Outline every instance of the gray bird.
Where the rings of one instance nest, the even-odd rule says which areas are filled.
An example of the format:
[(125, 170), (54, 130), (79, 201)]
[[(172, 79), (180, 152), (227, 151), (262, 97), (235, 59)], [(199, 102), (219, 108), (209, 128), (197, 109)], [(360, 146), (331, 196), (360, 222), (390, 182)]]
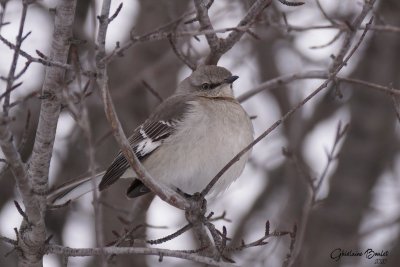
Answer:
[[(253, 127), (248, 115), (233, 95), (232, 84), (239, 76), (234, 76), (227, 69), (217, 66), (200, 66), (188, 77), (179, 84), (176, 93), (161, 103), (145, 122), (138, 127), (129, 138), (130, 143), (136, 155), (150, 174), (156, 181), (188, 194), (192, 194), (202, 191), (215, 175), (235, 156), (245, 147), (253, 141)], [(121, 178), (130, 178), (134, 180), (125, 193), (131, 198), (140, 196), (151, 191), (139, 180), (135, 179), (136, 175), (120, 151), (106, 171), (98, 174), (95, 178), (100, 191), (104, 190)], [(48, 202), (58, 205), (74, 199), (92, 190), (91, 176), (65, 183), (52, 191), (48, 196)], [(251, 152), (247, 152), (223, 174), (210, 192), (207, 198), (213, 198), (228, 188), (230, 184), (240, 176)]]

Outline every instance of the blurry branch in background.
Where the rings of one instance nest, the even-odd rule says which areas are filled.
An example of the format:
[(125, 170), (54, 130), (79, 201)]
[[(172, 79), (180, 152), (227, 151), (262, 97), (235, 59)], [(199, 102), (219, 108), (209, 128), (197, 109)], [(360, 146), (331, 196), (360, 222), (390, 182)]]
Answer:
[[(206, 195), (212, 187), (229, 167), (233, 165), (243, 154), (250, 150), (253, 146), (259, 142), (268, 135), (280, 125), (288, 119), (299, 109), (303, 106), (316, 95), (324, 89), (327, 88), (330, 83), (335, 80), (338, 73), (347, 63), (354, 54), (363, 40), (367, 32), (368, 28), (367, 27), (359, 40), (348, 54), (347, 53), (350, 48), (354, 34), (348, 34), (348, 41), (344, 42), (343, 46), (338, 55), (330, 67), (330, 71), (328, 77), (323, 84), (322, 84), (309, 95), (290, 110), (270, 127), (239, 153), (213, 178), (207, 186), (201, 193), (202, 195)], [(360, 15), (356, 18), (355, 23), (361, 23), (372, 7), (373, 3), (367, 7), (367, 3), (364, 7)], [(366, 24), (371, 26), (372, 19)]]
[(300, 177), (303, 178), (306, 183), (309, 187), (311, 192), (311, 196), (308, 203), (304, 206), (302, 219), (298, 233), (296, 243), (293, 243), (293, 254), (291, 259), (287, 261), (287, 266), (292, 266), (302, 247), (304, 240), (305, 231), (310, 214), (311, 211), (315, 206), (318, 202), (317, 196), (320, 192), (321, 186), (327, 175), (330, 167), (333, 162), (337, 157), (336, 152), (339, 144), (345, 136), (349, 126), (349, 124), (342, 126), (341, 122), (339, 121), (336, 132), (335, 139), (330, 151), (326, 151), (327, 162), (322, 172), (318, 178), (313, 178), (305, 169), (295, 155), (290, 149), (284, 148), (283, 151), (284, 156), (288, 158), (294, 165)]
[[(257, 0), (250, 8), (247, 13), (237, 26), (238, 27), (248, 28), (243, 31), (233, 31), (229, 34), (227, 38), (223, 39), (218, 37), (215, 32), (211, 32), (205, 35), (210, 49), (210, 53), (206, 58), (204, 63), (207, 65), (216, 65), (218, 62), (221, 56), (231, 49), (240, 39), (247, 30), (248, 32), (250, 27), (255, 23), (257, 18), (263, 11), (267, 6), (271, 4), (272, 0)], [(200, 30), (214, 30), (208, 15), (208, 10), (213, 1), (210, 1), (207, 5), (204, 0), (194, 0), (195, 5), (197, 12), (197, 19), (201, 27)], [(283, 1), (279, 1), (286, 5), (289, 2)]]
[[(279, 77), (264, 82), (251, 89), (239, 96), (237, 98), (239, 102), (243, 102), (247, 100), (257, 94), (266, 90), (276, 89), (286, 84), (296, 81), (306, 79), (326, 79), (330, 76), (327, 71), (319, 70), (313, 71), (307, 71), (298, 73), (283, 75)], [(400, 96), (400, 89), (394, 88), (390, 86), (385, 86), (374, 83), (364, 81), (359, 79), (336, 76), (335, 81), (337, 83), (345, 83), (360, 84), (366, 87), (355, 87), (358, 89), (370, 89), (379, 91), (387, 94), (393, 96)]]
[(295, 246), (294, 252), (294, 256), (291, 262), (290, 261), (291, 266), (300, 252), (299, 252), (302, 247), (304, 240), (305, 231), (310, 214), (311, 210), (316, 206), (318, 202), (317, 195), (320, 191), (321, 186), (327, 175), (329, 169), (332, 163), (337, 157), (336, 151), (340, 142), (345, 136), (349, 126), (347, 123), (343, 128), (342, 126), (340, 120), (337, 127), (335, 138), (334, 142), (330, 151), (326, 151), (327, 162), (322, 172), (319, 177), (315, 179), (308, 174), (301, 173), (301, 167), (295, 156), (291, 153), (286, 151), (285, 154), (294, 164), (297, 170), (299, 170), (300, 175), (305, 181), (308, 184), (311, 191), (311, 196), (309, 202), (304, 206), (302, 220), (300, 226), (297, 244)]
[(4, 20), (4, 16), (6, 9), (6, 5), (7, 7), (8, 0), (3, 0), (1, 1), (0, 2), (0, 9), (1, 7), (0, 12), (0, 31), (1, 33), (1, 28), (6, 25), (10, 23), (7, 22), (2, 21)]
[(176, 37), (172, 35), (170, 35), (169, 37), (168, 35), (168, 40), (176, 56), (187, 66), (193, 71), (197, 68), (196, 64), (191, 61), (191, 59), (184, 55), (183, 54), (178, 48), (176, 45)]
[[(269, 22), (269, 26), (280, 29), (285, 29), (287, 32), (296, 31), (300, 32), (314, 30), (329, 30), (336, 29), (340, 31), (340, 32), (347, 31), (349, 30), (348, 25), (344, 24), (330, 25), (325, 25), (303, 26), (299, 26), (288, 24), (282, 24), (273, 22)], [(396, 34), (400, 33), (400, 28), (399, 26), (389, 25), (374, 25), (369, 29), (372, 31), (383, 32), (396, 33)], [(359, 32), (365, 30), (365, 26), (358, 26), (360, 27), (356, 28)], [(321, 47), (313, 47), (316, 48), (323, 48), (327, 46), (328, 45), (325, 45)]]
[[(83, 88), (82, 83), (81, 77), (79, 77), (79, 71), (77, 80), (79, 89), (80, 89), (79, 94), (74, 95), (78, 97), (78, 101), (74, 101), (74, 97), (70, 95), (71, 90), (65, 85), (60, 85), (63, 89), (63, 99), (67, 106), (71, 114), (78, 126), (82, 129), (87, 145), (86, 151), (89, 159), (88, 172), (92, 180), (93, 193), (93, 200), (92, 204), (94, 209), (96, 242), (97, 246), (102, 247), (104, 244), (103, 229), (101, 207), (98, 196), (97, 185), (95, 181), (96, 172), (95, 153), (95, 147), (93, 139), (91, 130), (88, 110), (85, 98), (87, 88)], [(79, 108), (75, 104), (76, 102), (81, 104)], [(102, 261), (103, 265), (105, 263), (104, 258)], [(89, 86), (89, 81), (86, 85)]]
[(13, 86), (15, 80), (22, 76), (22, 75), (26, 70), (29, 65), (28, 63), (25, 68), (19, 73), (16, 76), (16, 70), (19, 53), (22, 43), (30, 34), (30, 32), (23, 36), (23, 34), (28, 7), (31, 2), (29, 1), (22, 1), (22, 11), (20, 23), (18, 32), (16, 40), (16, 44), (12, 61), (10, 69), (8, 75), (6, 79), (7, 82), (3, 107), (3, 112), (5, 117), (9, 116), (8, 115), (10, 101), (11, 93), (14, 89), (19, 86)]
[(309, 181), (310, 186), (312, 191), (312, 195), (311, 202), (315, 204), (317, 200), (317, 195), (320, 190), (321, 186), (327, 175), (327, 174), (332, 162), (337, 158), (337, 155), (335, 155), (337, 149), (340, 141), (344, 138), (348, 130), (349, 126), (349, 124), (345, 124), (343, 128), (341, 123), (340, 120), (337, 126), (337, 129), (334, 142), (332, 147), (330, 151), (326, 150), (327, 162), (320, 176), (316, 181), (316, 185), (314, 181)]
[[(285, 19), (285, 24), (278, 24), (272, 21), (264, 21), (260, 19), (253, 13), (255, 8), (251, 8), (241, 22), (235, 27), (229, 27), (217, 29), (181, 30), (177, 30), (177, 25), (182, 22), (186, 24), (196, 22), (197, 18), (184, 21), (184, 19), (194, 14), (195, 11), (186, 12), (179, 18), (151, 32), (138, 36), (131, 33), (131, 40), (124, 44), (118, 43), (115, 49), (102, 60), (109, 63), (117, 57), (122, 57), (125, 51), (136, 44), (164, 40), (172, 40), (174, 43), (177, 38), (215, 35), (221, 33), (231, 32), (229, 39), (218, 39), (224, 44), (221, 49), (226, 49), (225, 53), (237, 42), (244, 33), (252, 34), (251, 29), (263, 25), (271, 27), (286, 28), (287, 32), (294, 31), (302, 31), (324, 29), (338, 29), (341, 33), (355, 30), (349, 28), (349, 24), (344, 22), (336, 22), (331, 25), (301, 27), (289, 25)], [(56, 66), (67, 70), (74, 71), (74, 67), (69, 64), (58, 62), (50, 59), (38, 50), (36, 51), (39, 57), (35, 57), (20, 49), (19, 54), (24, 57), (30, 62), (39, 63), (48, 66)], [(389, 25), (373, 25), (368, 29), (376, 31), (387, 31), (396, 33), (400, 33), (400, 27)], [(11, 49), (16, 50), (16, 45), (12, 43), (0, 35), (0, 40)], [(85, 69), (81, 74), (92, 78), (96, 73)], [(177, 47), (171, 47), (181, 60), (187, 61), (187, 58), (181, 58), (183, 55), (176, 50)], [(322, 48), (331, 44), (340, 38), (337, 37), (326, 45), (312, 47), (315, 48)], [(185, 62), (185, 64), (191, 68), (195, 67), (193, 62)], [(359, 26), (357, 30), (364, 30), (366, 26)], [(210, 4), (214, 1), (210, 1), (207, 5), (207, 10)], [(296, 6), (302, 4), (302, 2), (296, 2)], [(250, 21), (246, 20), (251, 14)], [(279, 1), (281, 2), (290, 3), (286, 1)], [(246, 22), (248, 24), (240, 25)], [(122, 8), (122, 6), (117, 9)]]
[[(393, 104), (396, 115), (397, 118), (399, 123), (400, 123), (400, 96), (398, 95), (391, 95), (392, 97)], [(397, 89), (396, 89), (397, 91), (399, 90)]]
[[(130, 41), (122, 45), (117, 45), (113, 52), (103, 59), (105, 60), (103, 61), (110, 62), (117, 56), (122, 56), (125, 50), (126, 50), (136, 43), (143, 42), (154, 41), (172, 38), (180, 38), (178, 37), (205, 35), (210, 48), (210, 53), (204, 61), (205, 64), (217, 64), (220, 57), (232, 48), (241, 38), (246, 33), (252, 34), (250, 29), (258, 24), (258, 18), (263, 11), (273, 0), (258, 0), (252, 5), (238, 25), (234, 27), (229, 27), (215, 30), (211, 23), (210, 19), (208, 15), (208, 10), (214, 2), (213, 0), (205, 2), (204, 0), (194, 0), (196, 11), (196, 17), (185, 22), (187, 24), (198, 21), (201, 26), (199, 30), (191, 31), (180, 31), (170, 30), (170, 27), (176, 28), (177, 25), (187, 17), (191, 16), (195, 12), (188, 12), (186, 13), (176, 20), (163, 26), (156, 30), (140, 36), (135, 36), (132, 31)], [(292, 2), (281, 0), (279, 1), (282, 3), (289, 6), (296, 6), (304, 4), (303, 2)], [(220, 38), (216, 35), (216, 33), (231, 32), (226, 39)], [(195, 66), (191, 62), (188, 66), (191, 68)]]
[[(300, 226), (300, 230), (298, 236), (298, 240), (295, 246), (293, 256), (288, 266), (293, 266), (293, 265), (300, 253), (304, 240), (305, 230), (310, 212), (314, 205), (316, 200), (316, 195), (318, 192), (329, 167), (329, 166), (333, 159), (335, 150), (339, 142), (344, 136), (347, 129), (347, 125), (342, 129), (339, 123), (337, 130), (334, 144), (330, 154), (328, 154), (328, 162), (316, 186), (313, 181), (308, 182), (311, 186), (312, 192), (312, 197), (308, 206), (305, 206), (305, 211), (302, 217), (302, 222)], [(351, 48), (352, 43), (355, 36), (356, 31), (346, 32), (345, 39), (339, 52), (329, 69), (330, 77), (327, 81), (332, 80), (347, 63), (354, 54), (364, 39), (372, 22), (373, 18), (366, 24), (366, 28), (356, 44)], [(368, 1), (365, 1), (363, 8), (360, 14), (356, 17), (351, 26), (353, 28), (358, 28), (361, 24), (369, 12), (372, 10), (375, 0)]]
[(160, 103), (164, 101), (163, 97), (159, 94), (157, 90), (152, 87), (149, 83), (144, 80), (142, 80), (142, 83), (146, 90), (147, 89)]

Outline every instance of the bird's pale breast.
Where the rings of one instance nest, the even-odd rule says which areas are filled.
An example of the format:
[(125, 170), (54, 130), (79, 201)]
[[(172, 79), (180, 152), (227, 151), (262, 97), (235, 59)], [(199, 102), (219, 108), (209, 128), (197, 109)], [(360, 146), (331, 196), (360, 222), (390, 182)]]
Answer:
[[(191, 194), (201, 191), (216, 174), (239, 152), (253, 140), (253, 128), (248, 116), (240, 105), (234, 102), (217, 100), (212, 103), (205, 101), (193, 102), (192, 109), (185, 118), (185, 122), (179, 125), (176, 133), (163, 142), (163, 149), (159, 149), (153, 152), (152, 156), (144, 161), (144, 165), (151, 175), (157, 180), (166, 184), (180, 189), (184, 192)], [(211, 192), (211, 196), (215, 195), (225, 190), (242, 172), (249, 155), (248, 152), (221, 177)], [(222, 109), (227, 116), (215, 116), (217, 112), (221, 112)]]

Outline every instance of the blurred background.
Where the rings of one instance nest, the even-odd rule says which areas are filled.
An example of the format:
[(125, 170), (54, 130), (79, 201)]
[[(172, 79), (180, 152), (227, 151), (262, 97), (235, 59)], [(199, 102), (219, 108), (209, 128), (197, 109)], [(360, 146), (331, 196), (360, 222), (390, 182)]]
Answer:
[[(296, 223), (300, 234), (295, 242), (303, 242), (294, 266), (373, 266), (375, 262), (364, 257), (343, 257), (337, 262), (330, 258), (333, 249), (364, 251), (369, 248), (377, 252), (390, 251), (385, 267), (400, 266), (400, 189), (399, 124), (392, 96), (356, 84), (342, 83), (332, 85), (300, 109), (283, 125), (254, 147), (251, 158), (243, 174), (218, 201), (209, 204), (209, 210), (219, 215), (225, 211), (230, 222), (223, 220), (215, 222), (220, 230), (224, 224), (233, 242), (251, 241), (263, 236), (265, 222), (269, 219), (272, 230), (291, 230)], [(339, 31), (334, 28), (309, 28), (331, 25), (314, 0), (307, 0), (304, 6), (291, 8), (274, 1), (264, 12), (254, 37), (247, 35), (218, 62), (240, 78), (235, 84), (235, 94), (239, 96), (263, 82), (283, 75), (312, 70), (326, 70), (340, 47), (342, 38), (325, 47)], [(125, 132), (129, 133), (145, 119), (159, 102), (145, 87), (143, 80), (164, 98), (174, 93), (177, 83), (192, 72), (176, 56), (167, 40), (137, 44), (108, 66), (110, 90)], [(183, 213), (158, 199), (146, 198), (127, 200), (125, 194), (127, 183), (121, 182), (104, 192), (102, 214), (106, 244), (116, 238), (111, 232), (131, 228), (125, 221), (134, 219), (136, 225), (147, 223), (147, 227), (134, 232), (134, 237), (152, 239), (163, 237), (182, 227), (186, 222)], [(360, 48), (339, 75), (400, 88), (400, 31), (392, 32), (374, 30), (369, 32)], [(107, 48), (110, 53), (117, 43), (129, 40), (131, 30), (136, 35), (145, 34), (175, 19), (194, 7), (191, 0), (132, 0), (126, 1), (112, 1), (112, 11), (122, 2), (124, 7), (108, 29)], [(85, 174), (88, 170), (87, 145), (81, 131), (66, 108), (60, 116), (50, 173), (50, 184), (54, 185)], [(319, 86), (324, 80), (309, 79), (295, 81), (258, 94), (243, 102), (243, 106), (253, 119), (256, 137), (291, 108)], [(48, 212), (46, 220), (49, 232), (54, 235), (53, 242), (73, 247), (95, 247), (94, 215), (91, 198), (89, 194), (66, 208)], [(26, 99), (10, 111), (15, 118), (12, 128), (17, 143), (24, 142), (20, 149), (24, 161), (30, 158), (41, 101), (31, 93), (40, 90), (44, 77), (44, 66), (33, 63), (22, 79), (23, 85), (14, 92), (12, 101)], [(54, 17), (48, 9), (56, 6), (57, 1), (37, 1), (29, 8), (25, 32), (33, 31), (21, 48), (34, 56), (36, 50), (49, 54)], [(101, 171), (111, 162), (118, 149), (106, 120), (98, 92), (94, 91), (87, 99), (92, 132), (96, 145), (96, 164)], [(78, 47), (80, 62), (85, 69), (93, 69), (94, 43), (101, 1), (79, 0), (77, 9), (74, 36), (86, 42)], [(267, 245), (233, 253), (231, 258), (244, 266), (281, 266), (289, 250), (290, 237), (271, 238)], [(11, 172), (6, 169), (0, 177), (0, 234), (12, 238), (22, 219), (12, 202), (19, 199)], [(209, 11), (215, 29), (235, 26), (252, 4), (252, 0), (216, 0)], [(363, 1), (340, 1), (320, 0), (321, 5), (331, 19), (342, 25), (359, 14)], [(191, 262), (165, 258), (160, 264), (157, 257), (135, 256), (115, 257), (109, 266), (199, 266)], [(20, 0), (0, 1), (5, 21), (11, 24), (1, 27), (1, 35), (14, 43), (17, 34), (21, 10)], [(382, 0), (375, 3), (375, 24), (400, 26), (400, 2), (396, 0)], [(204, 37), (198, 39), (186, 37), (178, 40), (177, 46), (184, 52), (191, 51), (193, 57), (206, 56), (208, 47)], [(196, 249), (196, 243), (190, 232), (157, 247), (174, 249)], [(0, 76), (7, 77), (13, 54), (9, 48), (0, 42)], [(332, 149), (339, 123), (349, 126), (347, 133), (337, 144), (334, 160), (328, 165), (327, 151)], [(0, 266), (17, 266), (15, 253), (3, 258), (9, 247), (0, 243)], [(98, 258), (69, 258), (69, 266), (98, 266)], [(327, 166), (329, 168), (313, 203), (309, 180), (320, 179)], [(45, 266), (61, 266), (61, 259), (49, 254), (45, 259)], [(196, 29), (197, 23), (179, 26), (188, 29)], [(29, 110), (31, 116), (28, 130), (24, 131)], [(24, 68), (25, 59), (19, 58), (18, 69)], [(0, 80), (0, 89), (4, 92), (5, 82)], [(285, 20), (294, 27), (289, 31)]]

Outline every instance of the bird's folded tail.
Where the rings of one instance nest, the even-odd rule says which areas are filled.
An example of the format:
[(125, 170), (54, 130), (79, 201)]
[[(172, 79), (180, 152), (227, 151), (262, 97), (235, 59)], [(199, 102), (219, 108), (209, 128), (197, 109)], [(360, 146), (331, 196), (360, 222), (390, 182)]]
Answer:
[[(64, 183), (50, 191), (50, 192), (47, 196), (47, 203), (50, 205), (62, 205), (68, 202), (68, 201), (72, 201), (80, 197), (89, 192), (93, 191), (92, 176), (86, 176), (88, 177), (78, 178)], [(104, 174), (104, 172), (96, 174), (93, 178), (97, 189)]]

